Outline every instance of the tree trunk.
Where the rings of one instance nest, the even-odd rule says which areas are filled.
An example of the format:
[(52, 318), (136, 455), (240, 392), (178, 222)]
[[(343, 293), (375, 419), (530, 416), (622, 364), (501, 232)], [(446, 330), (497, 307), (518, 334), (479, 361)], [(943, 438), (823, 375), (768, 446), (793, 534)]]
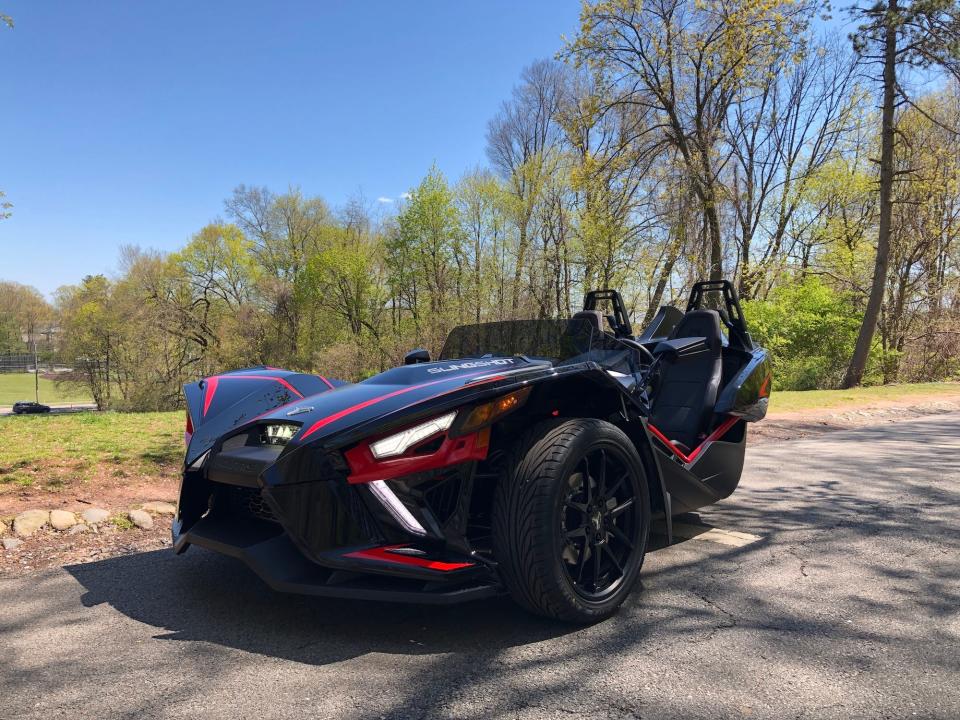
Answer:
[(714, 281), (723, 279), (722, 256), (723, 252), (722, 245), (720, 222), (715, 199), (715, 193), (711, 190), (705, 210), (705, 217), (708, 231), (710, 264), (709, 269), (709, 280)]
[(851, 388), (861, 384), (881, 309), (887, 277), (889, 259), (892, 218), (892, 199), (894, 175), (895, 107), (897, 35), (896, 16), (898, 9), (897, 0), (888, 0), (884, 43), (882, 112), (881, 117), (880, 195), (879, 214), (878, 242), (871, 290), (852, 358), (843, 382), (843, 388)]

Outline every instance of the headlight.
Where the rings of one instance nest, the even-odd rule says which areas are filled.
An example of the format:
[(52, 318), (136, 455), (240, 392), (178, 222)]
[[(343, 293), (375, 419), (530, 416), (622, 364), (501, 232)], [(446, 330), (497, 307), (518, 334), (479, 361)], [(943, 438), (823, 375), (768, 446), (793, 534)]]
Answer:
[(432, 436), (446, 431), (451, 425), (457, 413), (454, 411), (380, 440), (370, 444), (370, 451), (377, 460), (401, 455), (416, 444)]
[(275, 424), (264, 426), (261, 436), (261, 443), (267, 445), (284, 445), (296, 434), (300, 427), (299, 425), (291, 424)]

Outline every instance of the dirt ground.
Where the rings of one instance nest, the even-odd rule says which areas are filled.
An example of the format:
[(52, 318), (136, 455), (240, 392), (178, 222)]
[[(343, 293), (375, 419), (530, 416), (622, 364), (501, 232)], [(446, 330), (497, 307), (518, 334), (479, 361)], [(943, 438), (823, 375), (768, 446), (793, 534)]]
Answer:
[[(162, 548), (170, 546), (170, 517), (156, 516), (152, 530), (124, 529), (108, 524), (96, 532), (71, 535), (46, 528), (26, 539), (14, 550), (0, 551), (0, 576), (19, 575), (42, 568), (94, 561), (114, 556)], [(108, 473), (80, 486), (54, 490), (37, 487), (25, 487), (0, 496), (0, 517), (5, 523), (0, 534), (4, 537), (12, 537), (10, 523), (14, 515), (28, 509), (62, 509), (78, 513), (89, 507), (98, 506), (120, 514), (145, 502), (155, 500), (175, 502), (178, 482), (175, 468), (163, 467), (155, 476), (116, 477)], [(960, 394), (918, 404), (915, 398), (899, 401), (879, 401), (863, 406), (769, 414), (764, 421), (751, 426), (748, 443), (754, 445), (809, 438), (840, 430), (893, 423), (913, 418), (960, 411)]]

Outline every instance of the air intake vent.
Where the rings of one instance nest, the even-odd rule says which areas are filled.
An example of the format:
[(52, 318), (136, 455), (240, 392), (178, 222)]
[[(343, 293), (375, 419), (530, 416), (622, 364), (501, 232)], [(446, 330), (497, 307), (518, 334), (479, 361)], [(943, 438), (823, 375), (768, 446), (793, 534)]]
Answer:
[(222, 485), (218, 490), (218, 501), (224, 505), (224, 509), (231, 515), (237, 517), (252, 517), (273, 522), (277, 522), (276, 518), (268, 505), (263, 498), (259, 489), (235, 486)]
[(461, 473), (453, 472), (421, 486), (426, 501), (438, 522), (443, 525), (456, 511), (461, 490)]

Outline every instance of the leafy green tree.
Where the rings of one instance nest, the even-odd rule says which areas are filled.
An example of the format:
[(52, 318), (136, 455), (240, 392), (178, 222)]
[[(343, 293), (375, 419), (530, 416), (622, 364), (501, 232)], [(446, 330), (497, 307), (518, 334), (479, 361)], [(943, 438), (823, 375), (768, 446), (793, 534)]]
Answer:
[(417, 187), (410, 191), (410, 198), (397, 217), (398, 229), (388, 246), (394, 299), (411, 312), (417, 331), (417, 335), (433, 348), (438, 349), (458, 308), (463, 306), (464, 295), (463, 232), (460, 214), (452, 190), (441, 172), (434, 166)]
[(855, 387), (862, 381), (879, 319), (887, 281), (890, 256), (894, 195), (894, 184), (897, 178), (894, 155), (897, 141), (896, 110), (898, 102), (912, 102), (904, 90), (903, 71), (912, 68), (944, 68), (960, 80), (960, 4), (955, 0), (879, 0), (868, 7), (856, 6), (850, 12), (863, 23), (852, 36), (855, 48), (865, 59), (879, 64), (882, 72), (881, 89), (879, 180), (879, 216), (877, 234), (877, 246), (872, 283), (856, 345), (843, 382), (844, 387)]

